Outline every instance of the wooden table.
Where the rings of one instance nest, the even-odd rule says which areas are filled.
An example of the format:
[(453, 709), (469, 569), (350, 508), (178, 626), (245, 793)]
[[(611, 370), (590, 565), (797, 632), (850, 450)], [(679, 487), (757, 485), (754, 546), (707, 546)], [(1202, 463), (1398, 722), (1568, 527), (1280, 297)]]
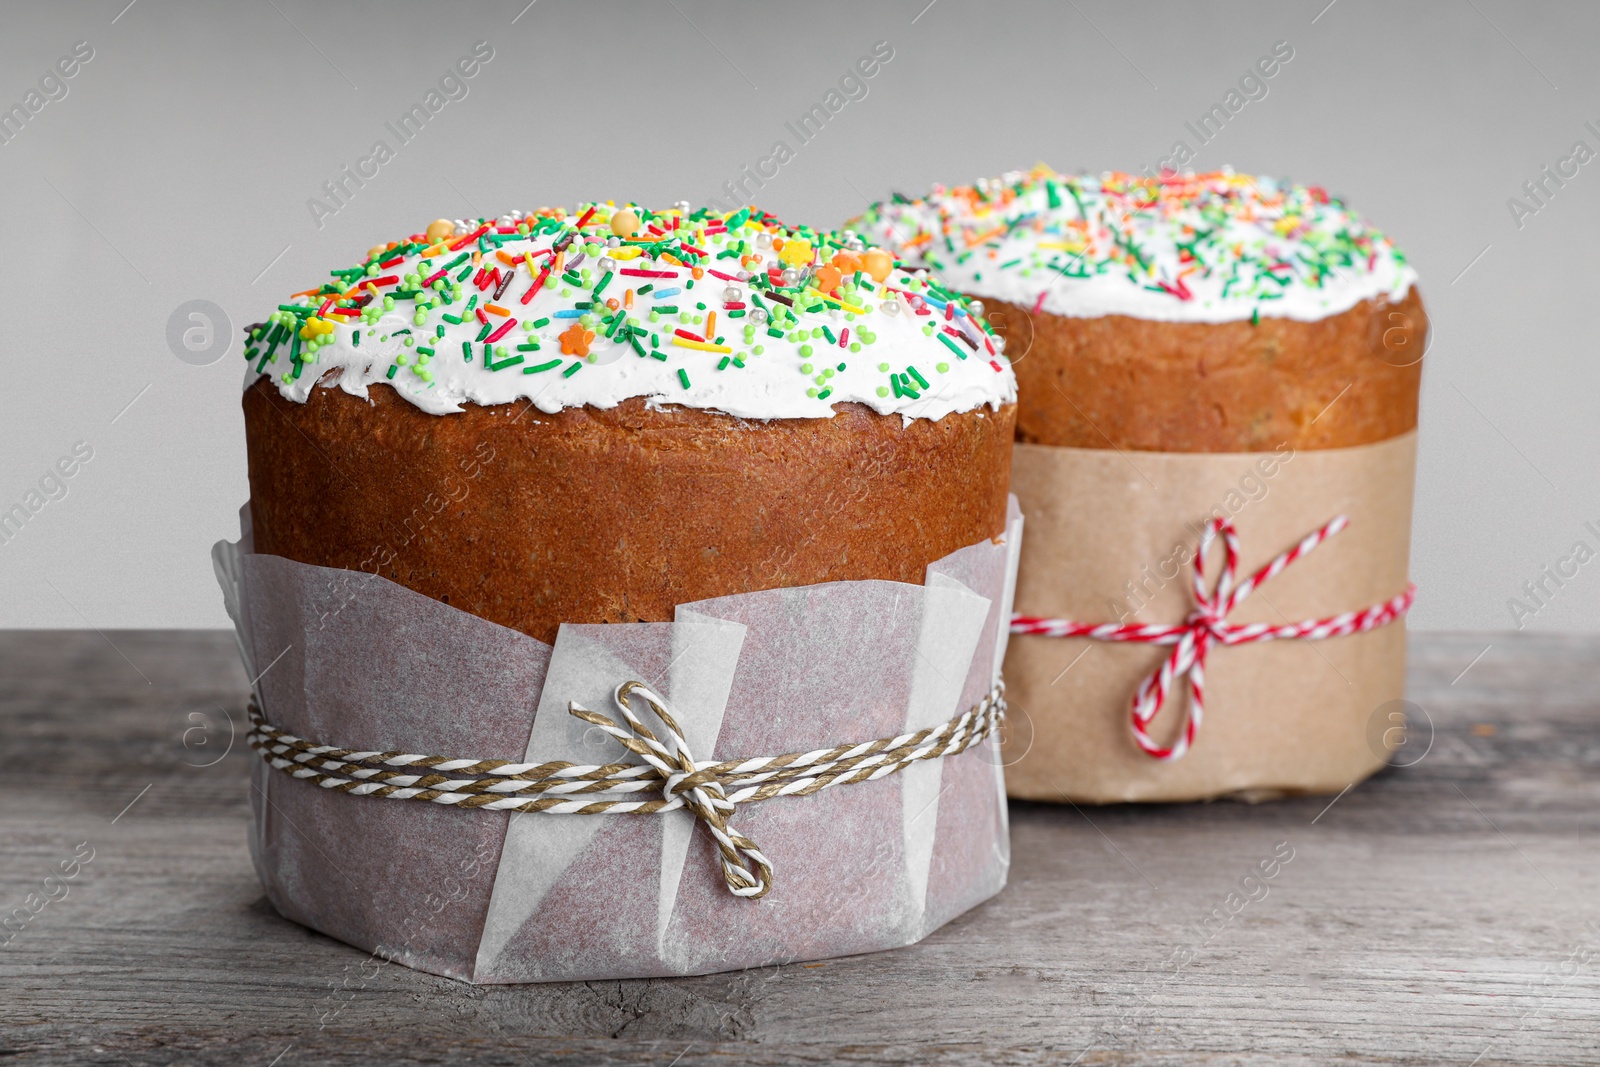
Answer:
[[(265, 900), (247, 859), (247, 760), (242, 735), (223, 756), (245, 687), (230, 635), (222, 632), (0, 633), (0, 913), (46, 891), (46, 880), (82, 841), (94, 856), (0, 949), (0, 1061), (14, 1064), (1600, 1063), (1600, 638), (1422, 634), (1414, 640), (1411, 694), (1432, 720), (1431, 748), (1418, 760), (1331, 799), (1080, 809), (1013, 805), (1014, 867), (1010, 887), (923, 943), (894, 953), (680, 980), (477, 988), (392, 966), (279, 918)], [(1260, 859), (1293, 848), (1267, 893), (1226, 917), (1226, 898)], [(1428, 732), (1413, 733), (1405, 759), (1417, 760)]]

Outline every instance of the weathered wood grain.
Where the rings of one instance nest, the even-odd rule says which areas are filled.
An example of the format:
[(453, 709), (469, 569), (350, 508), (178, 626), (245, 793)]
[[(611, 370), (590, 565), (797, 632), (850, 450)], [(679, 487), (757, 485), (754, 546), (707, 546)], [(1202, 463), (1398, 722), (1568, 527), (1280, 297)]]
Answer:
[[(95, 858), (0, 951), (0, 1059), (18, 1063), (389, 1064), (997, 1063), (1122, 1064), (1600, 1063), (1600, 638), (1421, 634), (1414, 643), (1411, 695), (1432, 720), (1432, 746), (1415, 766), (1389, 770), (1338, 799), (1083, 809), (1015, 804), (1013, 882), (1002, 895), (910, 949), (831, 962), (689, 979), (478, 988), (367, 961), (365, 954), (281, 920), (264, 901), (245, 849), (248, 751), (240, 738), (220, 761), (245, 688), (229, 635), (221, 633), (0, 633), (0, 914), (20, 904), (83, 841)], [(1212, 914), (1275, 847), (1294, 856), (1230, 922)]]

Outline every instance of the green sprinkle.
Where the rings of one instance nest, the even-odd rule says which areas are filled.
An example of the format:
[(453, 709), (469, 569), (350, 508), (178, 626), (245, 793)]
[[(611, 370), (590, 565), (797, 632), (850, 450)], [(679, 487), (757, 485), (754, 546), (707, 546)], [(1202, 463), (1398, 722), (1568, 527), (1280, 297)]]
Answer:
[(561, 359), (555, 359), (544, 363), (524, 368), (523, 373), (528, 374), (536, 373), (548, 370), (560, 365)]
[(540, 328), (548, 324), (551, 320), (547, 317), (541, 317), (533, 322), (532, 325), (535, 328)]
[(462, 347), (464, 359), (470, 363), (472, 359), (471, 342), (463, 341), (462, 343)]
[(584, 366), (581, 360), (577, 360), (563, 372), (563, 377), (569, 378)]
[(942, 342), (962, 360), (967, 359), (967, 353), (961, 348), (946, 334), (940, 332), (935, 336)]
[(492, 371), (498, 371), (514, 365), (520, 364), (524, 361), (524, 357), (520, 355), (515, 355), (505, 359), (491, 363), (487, 363), (488, 369)]
[(731, 363), (731, 357), (724, 355), (717, 365), (717, 370), (724, 370)]
[(360, 337), (360, 331), (355, 329), (352, 333), (352, 347), (359, 347)]
[(929, 383), (914, 366), (908, 366), (907, 373), (924, 389), (929, 388)]
[(685, 369), (679, 367), (677, 375), (684, 389), (691, 389), (690, 380)]
[(528, 352), (540, 350), (540, 344), (536, 342), (517, 344), (516, 350), (520, 352)]
[(392, 364), (388, 369), (386, 373), (386, 379), (394, 379), (399, 366)]

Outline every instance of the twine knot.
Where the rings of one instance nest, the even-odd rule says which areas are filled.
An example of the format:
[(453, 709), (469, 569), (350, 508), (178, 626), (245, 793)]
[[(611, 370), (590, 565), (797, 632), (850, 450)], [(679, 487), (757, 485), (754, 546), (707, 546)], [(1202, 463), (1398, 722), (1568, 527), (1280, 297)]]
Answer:
[[(1059, 637), (1085, 637), (1098, 640), (1171, 645), (1175, 647), (1158, 669), (1142, 681), (1132, 697), (1131, 724), (1135, 741), (1146, 754), (1163, 761), (1181, 758), (1193, 743), (1202, 724), (1205, 660), (1213, 645), (1225, 646), (1280, 639), (1319, 639), (1367, 631), (1402, 617), (1416, 599), (1414, 583), (1389, 601), (1355, 612), (1279, 626), (1228, 623), (1227, 616), (1255, 590), (1348, 525), (1348, 518), (1340, 514), (1241, 582), (1236, 583), (1240, 539), (1231, 521), (1213, 517), (1205, 526), (1194, 557), (1191, 590), (1196, 606), (1180, 625), (1087, 624), (1064, 619), (1013, 615), (1012, 633)], [(1187, 679), (1190, 696), (1184, 727), (1173, 744), (1163, 746), (1150, 735), (1149, 726), (1178, 679)], [(1219, 535), (1224, 545), (1223, 563), (1215, 582), (1208, 587), (1206, 565), (1207, 551)]]
[[(754, 899), (763, 896), (772, 888), (773, 868), (754, 841), (735, 830), (728, 820), (735, 808), (714, 766), (701, 769), (696, 764), (686, 738), (662, 698), (641, 681), (628, 681), (617, 686), (613, 697), (628, 727), (624, 730), (612, 720), (570, 701), (569, 713), (602, 729), (660, 773), (662, 798), (670, 804), (680, 804), (690, 810), (709, 831), (717, 845), (722, 872), (728, 888), (734, 895)], [(666, 729), (666, 745), (632, 712), (631, 699), (636, 696), (645, 702)]]

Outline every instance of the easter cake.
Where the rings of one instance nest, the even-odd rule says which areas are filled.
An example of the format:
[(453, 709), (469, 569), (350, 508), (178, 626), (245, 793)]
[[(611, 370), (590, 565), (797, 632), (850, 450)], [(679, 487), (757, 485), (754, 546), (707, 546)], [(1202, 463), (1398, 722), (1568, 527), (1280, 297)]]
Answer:
[(1098, 802), (1339, 791), (1387, 760), (1404, 691), (1405, 614), (1415, 592), (1407, 579), (1419, 388), (1429, 326), (1412, 269), (1393, 242), (1321, 188), (1234, 173), (1068, 176), (1043, 168), (875, 205), (851, 226), (942, 285), (981, 300), (1017, 371), (1019, 394), (1013, 485), (1029, 523), (1005, 668), (1018, 741), (1006, 776), (1013, 796)]
[(952, 294), (892, 266), (890, 255), (843, 236), (787, 226), (763, 211), (648, 210), (602, 204), (435, 224), (383, 246), (282, 303), (269, 319), (249, 328), (244, 399), (255, 551), (316, 565), (366, 572), (548, 642), (563, 622), (670, 621), (678, 604), (721, 595), (838, 580), (922, 581), (927, 564), (1005, 528), (1016, 380), (985, 326)]

